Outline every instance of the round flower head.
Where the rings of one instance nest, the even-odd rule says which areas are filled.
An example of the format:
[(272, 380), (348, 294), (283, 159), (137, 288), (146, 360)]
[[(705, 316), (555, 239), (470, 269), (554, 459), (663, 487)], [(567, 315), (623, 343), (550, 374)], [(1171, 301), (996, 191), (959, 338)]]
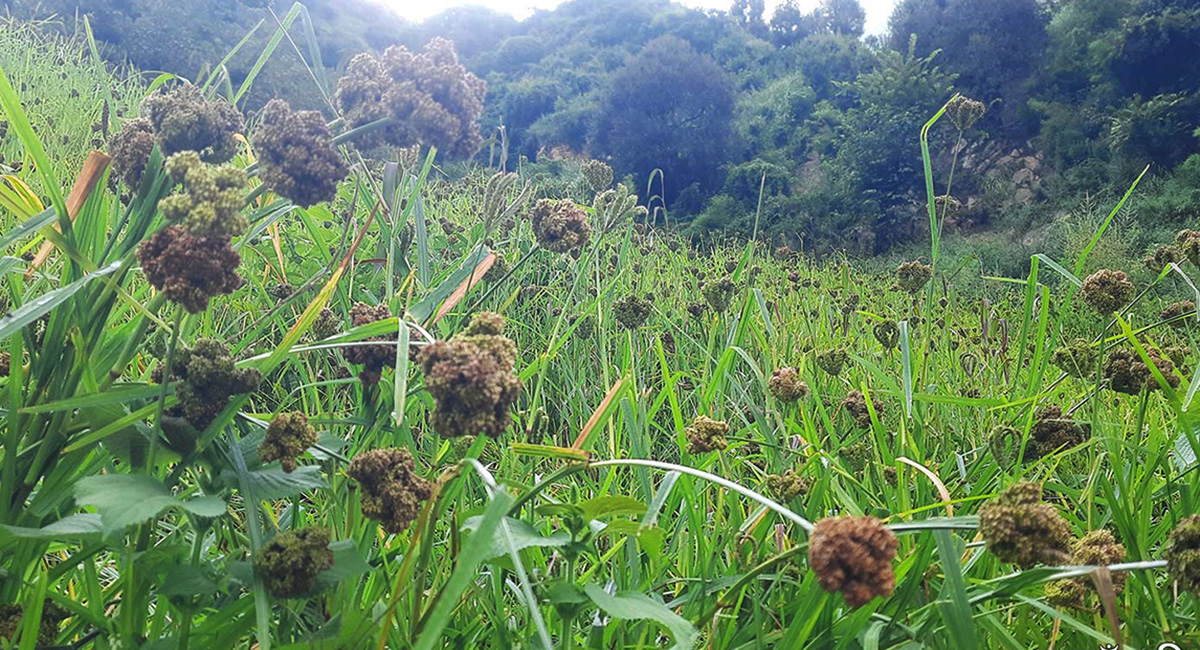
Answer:
[(1194, 230), (1182, 230), (1176, 235), (1175, 245), (1179, 250), (1183, 257), (1194, 265), (1200, 266), (1200, 231)]
[(900, 264), (896, 271), (897, 282), (900, 289), (911, 294), (916, 294), (928, 283), (932, 276), (932, 266), (921, 263), (918, 259)]
[(347, 469), (347, 474), (361, 486), (361, 506), (364, 515), (379, 522), (386, 532), (396, 534), (403, 532), (418, 515), (421, 502), (429, 499), (433, 493), (431, 483), (416, 473), (413, 457), (407, 449), (385, 448), (365, 452), (355, 456)]
[(1050, 359), (1052, 363), (1070, 376), (1080, 379), (1089, 379), (1095, 375), (1097, 366), (1097, 349), (1091, 345), (1087, 339), (1075, 338), (1052, 352)]
[[(1126, 554), (1125, 547), (1116, 540), (1112, 533), (1104, 529), (1091, 531), (1075, 542), (1071, 557), (1071, 564), (1075, 565), (1098, 566), (1105, 566), (1119, 563), (1125, 560)], [(1125, 584), (1127, 576), (1126, 572), (1112, 572), (1111, 579), (1115, 590), (1118, 594)], [(1080, 578), (1080, 582), (1090, 585), (1091, 581)]]
[(153, 128), (150, 122), (142, 117), (126, 121), (121, 131), (111, 138), (108, 152), (112, 158), (113, 171), (129, 188), (136, 189), (140, 184), (146, 165), (155, 145)]
[(265, 106), (260, 115), (260, 123), (252, 140), (261, 165), (260, 177), (271, 190), (298, 205), (306, 208), (322, 202), (332, 201), (336, 196), (338, 183), (348, 175), (348, 167), (333, 143), (332, 136), (321, 114), (315, 111), (293, 111), (284, 100), (274, 99)]
[(267, 293), (273, 298), (280, 301), (287, 299), (295, 292), (295, 287), (289, 283), (285, 282), (273, 284), (266, 288)]
[(898, 347), (900, 338), (900, 330), (898, 324), (894, 321), (889, 319), (877, 323), (873, 329), (874, 338), (887, 350), (892, 350)]
[(1169, 320), (1172, 327), (1180, 328), (1185, 327), (1194, 319), (1196, 308), (1196, 304), (1190, 300), (1184, 300), (1170, 304), (1159, 313), (1162, 320)]
[[(383, 367), (395, 367), (395, 348), (386, 344), (370, 344), (365, 341), (389, 341), (389, 337), (381, 335), (371, 337), (343, 349), (343, 356), (350, 363), (363, 365), (359, 377), (364, 385), (373, 385), (379, 383)], [(351, 309), (350, 314), (353, 328), (391, 317), (384, 303), (372, 306), (357, 302)]]
[(596, 160), (588, 160), (581, 165), (580, 172), (592, 193), (598, 193), (611, 187), (614, 179), (614, 173), (612, 167), (602, 161)]
[(815, 359), (817, 366), (829, 374), (835, 376), (839, 375), (842, 371), (849, 358), (847, 352), (841, 348), (835, 348), (821, 351), (816, 354)]
[(487, 85), (462, 65), (451, 42), (437, 37), (426, 45), (423, 53), (415, 53), (402, 46), (390, 46), (379, 58), (363, 53), (354, 58), (339, 83), (335, 99), (350, 126), (357, 127), (385, 118), (391, 118), (395, 122), (374, 133), (368, 143), (382, 142), (403, 148), (417, 144), (434, 146), (452, 157), (466, 157), (476, 152), (482, 143), (478, 125)]
[(721, 279), (705, 284), (702, 291), (706, 302), (713, 311), (718, 313), (722, 313), (728, 310), (737, 292), (737, 287), (731, 279), (727, 278), (721, 278)]
[(697, 320), (701, 320), (707, 312), (707, 307), (705, 303), (699, 302), (690, 302), (684, 307), (691, 317)]
[(334, 561), (333, 551), (329, 548), (330, 538), (328, 531), (314, 526), (297, 530), (280, 532), (260, 549), (253, 562), (255, 572), (262, 580), (268, 592), (278, 598), (298, 598), (312, 593), (317, 587), (317, 575), (333, 567)]
[(1118, 271), (1103, 269), (1087, 277), (1083, 282), (1082, 291), (1084, 301), (1095, 309), (1100, 314), (1106, 316), (1113, 314), (1131, 301), (1135, 292), (1135, 287), (1124, 271)]
[(216, 339), (198, 339), (192, 348), (184, 348), (177, 351), (172, 374), (182, 381), (176, 390), (179, 401), (177, 414), (183, 417), (197, 429), (202, 430), (215, 419), (226, 406), (233, 395), (254, 392), (262, 378), (258, 370), (237, 368), (227, 346)]
[(686, 429), (687, 445), (687, 453), (696, 454), (724, 450), (727, 446), (727, 438), (730, 428), (727, 423), (715, 420), (703, 415), (696, 417)]
[(1180, 521), (1170, 534), (1164, 552), (1168, 572), (1181, 588), (1200, 598), (1200, 515), (1192, 515)]
[(1061, 408), (1054, 406), (1046, 406), (1037, 411), (1031, 432), (1030, 441), (1025, 452), (1025, 459), (1036, 460), (1061, 450), (1067, 449), (1081, 444), (1090, 437), (1090, 425), (1077, 423), (1063, 417)]
[(180, 225), (163, 228), (140, 246), (137, 255), (149, 283), (164, 294), (168, 300), (181, 304), (190, 313), (199, 313), (206, 309), (211, 298), (218, 295), (231, 293), (241, 286), (242, 280), (235, 272), (241, 261), (240, 255), (231, 247), (226, 237), (195, 237)]
[(1148, 270), (1156, 274), (1161, 273), (1170, 263), (1178, 263), (1183, 260), (1183, 256), (1178, 247), (1171, 245), (1163, 245), (1157, 247), (1148, 255), (1144, 258), (1143, 263)]
[[(1103, 376), (1108, 380), (1110, 389), (1117, 392), (1134, 395), (1144, 390), (1153, 391), (1162, 388), (1149, 366), (1136, 351), (1124, 348), (1118, 348), (1111, 351), (1105, 360), (1103, 368)], [(1145, 347), (1147, 355), (1169, 386), (1176, 388), (1180, 383), (1180, 378), (1175, 373), (1174, 363), (1154, 348)]]
[(570, 200), (540, 199), (534, 206), (530, 213), (533, 231), (539, 245), (548, 250), (559, 253), (567, 253), (583, 246), (587, 243), (591, 234), (591, 226), (586, 212)]
[(780, 501), (786, 503), (808, 492), (809, 482), (802, 476), (798, 474), (793, 470), (789, 469), (780, 475), (767, 475), (766, 484), (771, 493)]
[(184, 151), (195, 151), (206, 163), (221, 163), (232, 159), (237, 151), (236, 134), (244, 130), (244, 120), (235, 108), (221, 99), (207, 99), (199, 88), (189, 84), (176, 87), (147, 97), (142, 104), (142, 114), (151, 122), (159, 147), (165, 157)]
[(967, 130), (986, 114), (986, 106), (981, 102), (962, 95), (957, 95), (946, 105), (946, 115), (959, 130)]
[(258, 450), (259, 458), (265, 462), (279, 460), (284, 471), (290, 473), (298, 467), (297, 458), (317, 442), (317, 435), (315, 430), (309, 423), (305, 414), (298, 412), (284, 412), (273, 419), (267, 429), (265, 437)]
[(1065, 561), (1069, 553), (1071, 542), (1070, 527), (1053, 506), (1041, 501), (1042, 489), (1040, 485), (1021, 481), (1013, 485), (996, 498), (983, 506), (979, 511), (980, 523), (979, 530), (984, 539), (988, 549), (1002, 561), (1015, 564), (1022, 568), (1029, 568), (1037, 564), (1056, 564)]
[(165, 198), (160, 203), (160, 208), (168, 221), (182, 225), (194, 236), (231, 237), (247, 228), (247, 220), (241, 213), (244, 202), (243, 190), (246, 184), (245, 173), (232, 167), (216, 167), (204, 164), (196, 153), (190, 151), (174, 155), (165, 163), (166, 170), (176, 181), (183, 184), (184, 192)]
[[(866, 398), (862, 392), (858, 390), (851, 390), (846, 395), (841, 404), (843, 408), (854, 420), (857, 426), (861, 428), (868, 428), (872, 425), (870, 411), (867, 404)], [(873, 404), (878, 415), (879, 413), (879, 404)]]
[(898, 541), (895, 535), (878, 520), (872, 517), (854, 517), (845, 516), (823, 519), (817, 522), (809, 540), (809, 563), (817, 575), (819, 583), (825, 591), (842, 593), (848, 605), (854, 608), (861, 607), (877, 597), (887, 597), (893, 593), (895, 578), (892, 565), (898, 549)]
[(794, 402), (807, 396), (810, 392), (808, 385), (800, 378), (799, 371), (793, 367), (781, 367), (773, 372), (767, 383), (768, 390), (775, 399), (787, 403)]
[(633, 330), (643, 325), (649, 317), (652, 307), (649, 302), (631, 294), (614, 302), (613, 307), (614, 317), (621, 326), (629, 330)]
[(504, 324), (489, 312), (477, 316), (463, 333), (447, 341), (439, 341), (425, 348), (420, 357), (427, 389), (434, 398), (436, 405), (431, 417), (433, 427), (441, 435), (449, 438), (481, 434), (497, 437), (512, 423), (510, 410), (520, 393), (522, 386), (514, 371), (516, 348), (512, 341), (502, 335)]

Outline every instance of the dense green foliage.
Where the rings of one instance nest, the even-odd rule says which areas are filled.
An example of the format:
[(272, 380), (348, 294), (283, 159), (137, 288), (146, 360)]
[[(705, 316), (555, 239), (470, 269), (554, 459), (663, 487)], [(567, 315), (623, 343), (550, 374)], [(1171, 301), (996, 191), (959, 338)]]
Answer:
[[(1043, 240), (1040, 226), (1076, 208), (1084, 197), (1116, 193), (1148, 164), (1155, 182), (1171, 185), (1179, 165), (1198, 152), (1200, 119), (1200, 9), (1183, 0), (900, 0), (884, 36), (863, 37), (864, 13), (857, 0), (825, 0), (811, 12), (790, 0), (767, 14), (762, 0), (735, 0), (728, 11), (689, 10), (665, 0), (574, 0), (521, 21), (481, 8), (453, 8), (421, 24), (406, 23), (371, 2), (309, 3), (322, 66), (334, 77), (354, 52), (398, 43), (417, 48), (436, 35), (453, 39), (469, 68), (489, 82), (484, 134), (491, 139), (485, 155), (510, 167), (580, 155), (607, 160), (641, 191), (656, 217), (691, 226), (694, 234), (730, 230), (749, 235), (754, 228), (796, 248), (878, 253), (920, 238), (924, 227), (914, 136), (924, 117), (957, 91), (986, 104), (989, 113), (960, 138), (942, 132), (934, 169), (956, 175), (955, 198), (964, 208), (949, 227), (970, 234), (984, 229)], [(197, 71), (216, 64), (214, 53), (227, 51), (260, 20), (265, 24), (227, 67), (234, 86), (246, 78), (278, 17), (252, 2), (5, 0), (19, 13), (72, 15), (85, 10), (107, 52), (150, 70)], [(281, 93), (308, 107), (326, 108), (294, 49), (283, 48), (261, 72), (249, 105)], [(1152, 236), (1133, 245), (1142, 247), (1181, 224), (1178, 213), (1159, 210), (1159, 193), (1147, 197)], [(997, 267), (996, 273), (1022, 272), (1021, 268)]]
[[(846, 41), (862, 24), (850, 1), (806, 17), (793, 48), (828, 54), (827, 72), (870, 65), (821, 89), (793, 70), (752, 90), (677, 35), (658, 35), (632, 58), (614, 57), (611, 75), (628, 83), (660, 122), (692, 135), (655, 158), (634, 150), (620, 88), (592, 88), (609, 121), (582, 119), (581, 137), (609, 142), (623, 171), (555, 147), (507, 174), (503, 155), (436, 166), (438, 152), (477, 142), (478, 84), (447, 42), (360, 58), (334, 87), (312, 70), (313, 87), (334, 97), (332, 120), (275, 99), (246, 120), (256, 89), (218, 68), (189, 85), (159, 76), (154, 90), (112, 76), (83, 38), (68, 41), (19, 23), (0, 23), (0, 80), (4, 170), (0, 190), (0, 647), (120, 650), (442, 648), (750, 648), (934, 650), (1191, 647), (1200, 641), (1200, 425), (1190, 407), (1196, 392), (1200, 229), (1161, 235), (1137, 219), (1149, 209), (1191, 221), (1199, 157), (1119, 198), (1094, 199), (1059, 221), (1062, 255), (1001, 241), (992, 253), (1030, 268), (1021, 279), (991, 277), (943, 237), (972, 210), (948, 199), (977, 154), (954, 146), (982, 133), (983, 105), (948, 96), (956, 75), (916, 47), (878, 51)], [(865, 253), (904, 239), (920, 259), (864, 267), (718, 233), (701, 240), (659, 221), (672, 174), (696, 179), (671, 200), (703, 210), (692, 227), (774, 228), (837, 247), (852, 235)], [(1159, 96), (1124, 126), (1132, 138), (1164, 129), (1185, 99)], [(654, 163), (666, 192), (646, 210), (617, 175)], [(51, 139), (88, 130), (105, 104), (125, 113), (114, 137)], [(1041, 158), (1008, 154), (1035, 209)], [(772, 37), (755, 0), (736, 5), (737, 29)], [(764, 157), (739, 156), (738, 134), (758, 140)], [(916, 162), (952, 148), (930, 175)], [(1108, 158), (1100, 173), (1121, 179), (1120, 159)], [(707, 78), (690, 85), (679, 65), (695, 66)], [(696, 165), (707, 155), (727, 157), (723, 168)], [(928, 141), (904, 125), (931, 123)], [(730, 143), (717, 154), (699, 136)], [(1143, 261), (1137, 239), (1157, 245)]]

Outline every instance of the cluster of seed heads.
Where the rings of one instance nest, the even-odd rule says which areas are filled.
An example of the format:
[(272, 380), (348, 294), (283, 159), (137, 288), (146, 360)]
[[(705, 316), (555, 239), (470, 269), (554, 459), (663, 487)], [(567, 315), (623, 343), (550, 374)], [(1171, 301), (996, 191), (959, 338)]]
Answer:
[[(1161, 385), (1154, 375), (1150, 365), (1134, 350), (1126, 348), (1117, 348), (1110, 351), (1104, 362), (1103, 373), (1110, 389), (1117, 392), (1133, 395), (1139, 394), (1143, 390), (1152, 391), (1161, 389)], [(1162, 376), (1167, 385), (1173, 388), (1178, 387), (1181, 380), (1174, 370), (1174, 363), (1153, 347), (1144, 347), (1146, 354), (1150, 361)]]
[(693, 454), (706, 453), (712, 451), (722, 451), (728, 447), (727, 436), (731, 429), (727, 423), (713, 419), (707, 416), (701, 415), (696, 417), (690, 425), (686, 428), (687, 448), (688, 453)]
[(1103, 316), (1108, 316), (1118, 311), (1132, 300), (1136, 288), (1125, 272), (1116, 270), (1102, 269), (1087, 277), (1082, 284), (1082, 293), (1084, 301)]
[(465, 331), (448, 340), (437, 342), (425, 348), (420, 358), (427, 389), (434, 398), (436, 406), (431, 416), (432, 427), (442, 436), (452, 438), (482, 434), (497, 438), (511, 424), (511, 408), (520, 394), (522, 384), (514, 371), (516, 347), (512, 340), (504, 336), (504, 319), (496, 313), (485, 312), (475, 315)]
[(564, 199), (560, 200), (540, 199), (534, 206), (530, 213), (530, 218), (535, 238), (541, 247), (557, 253), (569, 253), (584, 246), (591, 236), (591, 226), (586, 212), (572, 201)]
[(392, 121), (360, 141), (363, 145), (386, 144), (403, 148), (417, 144), (435, 147), (451, 157), (466, 157), (477, 151), (482, 142), (478, 127), (478, 120), (482, 112), (487, 83), (470, 73), (460, 62), (453, 43), (436, 37), (426, 45), (423, 52), (415, 53), (402, 46), (390, 46), (378, 58), (368, 53), (358, 54), (349, 64), (346, 73), (339, 82), (335, 100), (350, 127), (358, 127), (385, 119)]
[[(386, 335), (369, 337), (355, 345), (343, 348), (343, 355), (347, 362), (364, 366), (358, 375), (363, 384), (369, 386), (377, 384), (381, 378), (383, 368), (395, 366), (396, 349), (386, 343), (389, 339)], [(387, 305), (383, 304), (372, 306), (360, 302), (355, 304), (350, 311), (352, 327), (358, 327), (390, 317)]]
[(285, 412), (275, 417), (268, 426), (265, 437), (258, 450), (259, 458), (265, 462), (279, 460), (284, 471), (290, 473), (298, 467), (298, 457), (317, 442), (317, 435), (315, 430), (309, 423), (306, 415), (300, 412)]
[(238, 110), (220, 98), (206, 98), (202, 91), (194, 85), (184, 84), (149, 96), (143, 102), (141, 109), (143, 116), (150, 122), (158, 145), (164, 156), (170, 156), (179, 152), (192, 151), (207, 163), (222, 163), (232, 159), (237, 152), (236, 135), (244, 131), (244, 121)]
[(1071, 545), (1070, 526), (1052, 505), (1042, 501), (1042, 489), (1040, 485), (1021, 481), (1011, 486), (996, 498), (983, 506), (979, 511), (980, 525), (979, 530), (989, 551), (1002, 561), (1012, 563), (1022, 568), (1030, 568), (1038, 564), (1060, 564), (1068, 558)]
[(898, 286), (901, 290), (910, 294), (916, 294), (922, 290), (932, 277), (932, 267), (917, 260), (901, 263), (896, 270), (896, 278)]
[(825, 591), (842, 593), (849, 607), (859, 608), (875, 598), (890, 596), (894, 589), (895, 577), (892, 565), (898, 549), (898, 541), (894, 533), (873, 517), (844, 517), (825, 518), (817, 522), (809, 540), (809, 564), (817, 575), (819, 584)]
[(193, 347), (177, 350), (172, 372), (173, 377), (182, 380), (176, 390), (180, 405), (173, 408), (174, 414), (184, 418), (196, 429), (203, 430), (224, 410), (232, 396), (251, 392), (257, 389), (262, 377), (256, 369), (238, 369), (227, 346), (218, 340), (206, 338), (197, 340)]
[(413, 457), (407, 449), (386, 448), (368, 451), (355, 456), (347, 469), (347, 474), (358, 483), (361, 489), (361, 507), (364, 515), (379, 522), (386, 532), (396, 534), (403, 532), (418, 515), (421, 502), (428, 500), (432, 494), (432, 484), (416, 473)]
[(768, 390), (774, 398), (781, 402), (788, 403), (794, 402), (807, 396), (810, 392), (809, 386), (801, 378), (799, 371), (795, 367), (786, 366), (777, 369), (773, 372), (767, 383)]
[(293, 111), (285, 101), (276, 99), (269, 102), (260, 113), (260, 122), (252, 140), (261, 166), (260, 177), (269, 189), (302, 207), (308, 207), (323, 202), (331, 201), (336, 197), (337, 185), (348, 175), (348, 167), (333, 143), (333, 137), (321, 114), (315, 111)]
[(310, 594), (317, 589), (317, 578), (320, 573), (333, 567), (334, 561), (333, 551), (329, 548), (330, 536), (327, 530), (315, 526), (292, 531), (284, 531), (277, 534), (261, 548), (254, 558), (253, 566), (268, 592), (278, 598), (299, 598)]

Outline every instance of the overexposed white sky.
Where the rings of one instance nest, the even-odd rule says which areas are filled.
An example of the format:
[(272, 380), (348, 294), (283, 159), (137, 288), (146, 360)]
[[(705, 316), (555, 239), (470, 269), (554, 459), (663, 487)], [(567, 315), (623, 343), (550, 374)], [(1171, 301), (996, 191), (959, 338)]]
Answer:
[[(410, 20), (419, 21), (453, 7), (468, 5), (484, 6), (509, 13), (520, 19), (527, 17), (538, 9), (552, 9), (564, 0), (379, 0), (392, 7), (402, 16)], [(866, 33), (871, 34), (882, 34), (886, 29), (888, 19), (897, 0), (860, 0), (867, 14)], [(683, 5), (705, 9), (718, 9), (727, 10), (732, 4), (732, 0), (675, 0)], [(821, 0), (801, 0), (801, 5), (808, 9), (815, 8)], [(780, 0), (767, 0), (767, 14), (771, 13)]]

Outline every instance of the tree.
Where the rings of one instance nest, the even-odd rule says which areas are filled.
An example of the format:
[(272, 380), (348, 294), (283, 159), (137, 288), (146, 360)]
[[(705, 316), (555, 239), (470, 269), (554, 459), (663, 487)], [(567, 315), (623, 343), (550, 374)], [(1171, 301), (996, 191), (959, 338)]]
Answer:
[(765, 8), (765, 0), (735, 0), (729, 12), (735, 23), (752, 34), (759, 36), (763, 36), (767, 30), (764, 18)]
[(823, 30), (824, 17), (818, 12), (806, 13), (801, 9), (798, 0), (786, 0), (777, 7), (770, 22), (770, 32), (772, 40), (780, 47), (786, 47), (794, 45), (808, 37)]
[(618, 173), (632, 173), (642, 186), (656, 167), (664, 172), (664, 199), (670, 202), (684, 188), (696, 181), (706, 188), (716, 187), (719, 167), (727, 157), (734, 101), (732, 84), (720, 67), (707, 57), (696, 53), (686, 42), (676, 37), (666, 36), (652, 41), (635, 57), (613, 74), (602, 98), (590, 141), (592, 155), (610, 156)]
[(1002, 102), (992, 114), (997, 115), (1007, 128), (1014, 131), (1014, 139), (1029, 135), (1018, 131), (1018, 123), (1029, 95), (1029, 86), (1037, 71), (1047, 44), (1046, 30), (1050, 17), (1042, 0), (901, 0), (889, 21), (891, 47), (899, 52), (906, 50), (913, 34), (917, 37), (917, 56), (927, 56), (938, 50), (942, 51), (939, 61), (944, 68), (958, 74), (958, 88), (970, 96), (989, 102), (999, 98)]
[(852, 36), (856, 38), (861, 37), (864, 32), (866, 16), (865, 11), (858, 0), (824, 0), (819, 11), (825, 21), (827, 29), (835, 34)]

